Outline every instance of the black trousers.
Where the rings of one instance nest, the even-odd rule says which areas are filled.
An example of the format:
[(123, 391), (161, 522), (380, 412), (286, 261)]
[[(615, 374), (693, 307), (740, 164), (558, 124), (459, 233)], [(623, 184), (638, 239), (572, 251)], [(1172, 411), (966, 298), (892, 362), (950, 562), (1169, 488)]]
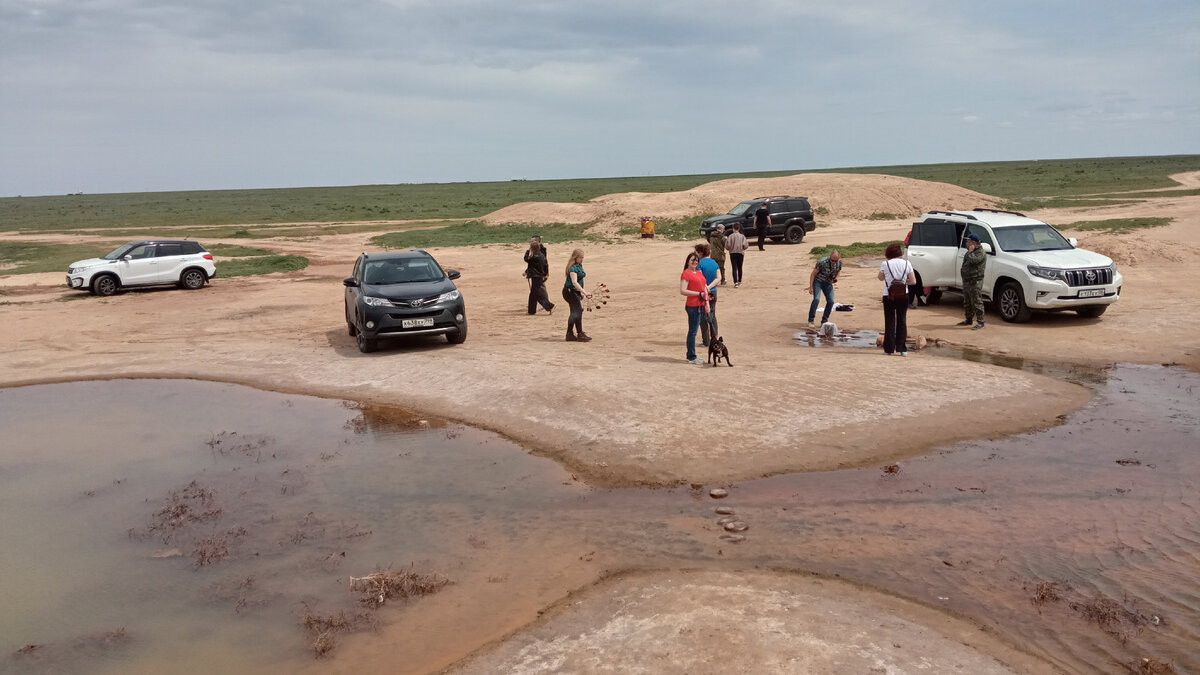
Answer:
[(897, 351), (902, 352), (907, 352), (906, 339), (907, 335), (906, 316), (908, 306), (907, 300), (900, 302), (890, 300), (887, 296), (883, 296), (883, 302), (885, 321), (883, 349), (886, 354), (891, 354)]
[(528, 301), (528, 314), (535, 314), (538, 303), (547, 311), (551, 310), (554, 306), (549, 300), (544, 278), (540, 276), (529, 277), (530, 287), (530, 291)]
[(742, 271), (744, 259), (744, 253), (730, 253), (729, 255), (732, 268), (732, 273), (735, 284), (742, 282)]
[(764, 250), (764, 243), (766, 234), (767, 226), (759, 226), (757, 236), (757, 246), (759, 250)]
[(701, 312), (700, 327), (703, 345), (707, 345), (719, 335), (715, 310), (717, 299), (717, 295), (710, 295), (710, 299), (709, 308), (710, 312), (708, 318)]
[(570, 307), (570, 313), (568, 319), (567, 333), (570, 334), (574, 331), (579, 334), (583, 334), (581, 323), (583, 312), (583, 308), (581, 300), (581, 295), (575, 289), (564, 288), (562, 293), (563, 297), (568, 303)]

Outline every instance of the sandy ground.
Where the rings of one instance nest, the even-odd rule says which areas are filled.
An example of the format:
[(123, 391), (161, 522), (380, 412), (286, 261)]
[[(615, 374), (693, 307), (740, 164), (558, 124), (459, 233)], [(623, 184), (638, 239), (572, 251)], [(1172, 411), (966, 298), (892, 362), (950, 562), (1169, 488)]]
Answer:
[[(867, 673), (958, 672), (982, 675), (1054, 671), (980, 633), (978, 628), (893, 597), (867, 591), (839, 581), (766, 572), (693, 572), (636, 573), (608, 580), (561, 602), (519, 635), (452, 668), (454, 674), (561, 672), (583, 673), (614, 672), (614, 651), (619, 650), (621, 673), (812, 673), (847, 675)], [(976, 644), (998, 653), (1011, 667), (976, 648)], [(936, 632), (919, 620), (938, 626)], [(899, 615), (919, 617), (915, 622)]]
[[(903, 238), (911, 220), (927, 208), (969, 208), (995, 201), (957, 187), (885, 176), (819, 174), (775, 179), (723, 181), (673, 195), (610, 195), (583, 206), (520, 204), (493, 214), (489, 220), (563, 221), (573, 209), (609, 232), (644, 215), (664, 216), (723, 208), (757, 194), (802, 193), (830, 211), (801, 246), (774, 245), (747, 252), (745, 284), (722, 287), (717, 312), (735, 367), (698, 367), (684, 362), (686, 320), (677, 280), (689, 244), (633, 238), (607, 244), (584, 243), (588, 281), (612, 288), (611, 303), (583, 319), (592, 343), (564, 343), (566, 305), (558, 296), (560, 272), (572, 244), (551, 245), (553, 315), (527, 316), (521, 245), (432, 249), (445, 268), (459, 269), (471, 328), (466, 344), (452, 347), (440, 339), (397, 343), (371, 355), (359, 354), (345, 329), (341, 282), (370, 235), (350, 234), (304, 239), (230, 242), (304, 255), (313, 263), (299, 273), (217, 280), (201, 291), (160, 290), (128, 292), (104, 300), (64, 289), (62, 274), (0, 276), (0, 386), (89, 378), (183, 377), (237, 382), (274, 390), (385, 402), (495, 430), (561, 462), (580, 478), (600, 485), (723, 484), (770, 474), (882, 463), (955, 440), (995, 436), (1046, 426), (1089, 399), (1086, 389), (1041, 375), (924, 353), (888, 358), (876, 349), (799, 346), (792, 335), (804, 329), (808, 299), (802, 291), (812, 264), (808, 245)], [(1133, 205), (1033, 213), (1052, 222), (1153, 215), (1175, 217), (1173, 225), (1123, 236), (1074, 233), (1083, 245), (1116, 258), (1126, 281), (1122, 299), (1100, 319), (1082, 319), (1071, 313), (1037, 315), (1023, 326), (992, 320), (983, 332), (954, 328), (962, 313), (952, 293), (941, 305), (909, 313), (910, 333), (1008, 356), (1101, 365), (1116, 362), (1176, 362), (1200, 370), (1200, 318), (1189, 293), (1200, 284), (1200, 197), (1165, 197)], [(837, 288), (837, 300), (857, 309), (833, 315), (842, 329), (882, 329), (878, 260), (849, 260)], [(900, 221), (867, 220), (867, 215), (896, 212)]]

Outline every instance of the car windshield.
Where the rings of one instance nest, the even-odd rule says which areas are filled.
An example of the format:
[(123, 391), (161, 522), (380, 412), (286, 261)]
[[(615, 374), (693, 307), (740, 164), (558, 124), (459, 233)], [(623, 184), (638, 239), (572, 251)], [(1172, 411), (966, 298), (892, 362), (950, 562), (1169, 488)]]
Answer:
[(1072, 248), (1069, 242), (1052, 226), (1045, 224), (1033, 224), (1020, 226), (994, 228), (994, 234), (1001, 249), (1008, 252), (1022, 252), (1056, 250), (1067, 250)]
[(103, 259), (112, 260), (118, 260), (135, 247), (138, 243), (128, 243), (121, 246), (104, 256)]
[(728, 215), (742, 215), (756, 204), (752, 201), (744, 201), (732, 208), (728, 213)]
[(364, 283), (374, 285), (386, 285), (416, 282), (428, 282), (440, 280), (444, 275), (440, 267), (430, 259), (399, 259), (391, 260), (367, 261), (364, 271)]

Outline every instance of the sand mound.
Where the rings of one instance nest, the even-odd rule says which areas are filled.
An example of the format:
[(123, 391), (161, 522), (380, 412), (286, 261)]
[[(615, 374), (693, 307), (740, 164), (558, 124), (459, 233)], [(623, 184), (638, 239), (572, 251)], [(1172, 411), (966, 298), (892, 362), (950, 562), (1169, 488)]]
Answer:
[(863, 174), (829, 174), (821, 173), (772, 178), (732, 179), (711, 182), (686, 191), (665, 193), (622, 193), (601, 196), (584, 203), (522, 202), (500, 209), (484, 217), (484, 221), (493, 224), (513, 222), (532, 223), (596, 223), (598, 229), (609, 230), (636, 225), (643, 215), (662, 219), (709, 213), (722, 213), (744, 199), (770, 195), (807, 195), (814, 208), (827, 210), (817, 219), (863, 220), (874, 214), (890, 213), (902, 218), (914, 217), (929, 209), (969, 208), (996, 205), (999, 199), (953, 185), (885, 175)]

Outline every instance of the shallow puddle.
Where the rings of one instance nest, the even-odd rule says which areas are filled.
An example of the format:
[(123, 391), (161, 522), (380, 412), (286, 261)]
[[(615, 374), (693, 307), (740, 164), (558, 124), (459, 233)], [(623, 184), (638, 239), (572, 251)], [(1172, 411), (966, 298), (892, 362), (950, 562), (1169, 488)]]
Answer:
[[(489, 433), (391, 410), (213, 383), (169, 380), (86, 382), (0, 390), (0, 524), (1, 670), (19, 672), (295, 672), (328, 669), (427, 673), (533, 619), (540, 608), (608, 571), (630, 568), (760, 566), (837, 575), (959, 614), (1068, 670), (1114, 672), (1148, 657), (1172, 663), (1177, 672), (1197, 672), (1196, 645), (1200, 643), (1200, 525), (1195, 480), (1200, 474), (1200, 375), (1172, 368), (1125, 366), (1111, 370), (1096, 399), (1058, 428), (996, 441), (958, 444), (888, 467), (783, 476), (732, 485), (720, 502), (700, 490), (589, 489), (561, 468)], [(377, 630), (341, 635), (326, 659), (313, 660), (313, 634), (302, 626), (304, 616), (363, 613), (348, 579), (386, 568), (443, 575), (451, 581), (441, 592), (369, 611)], [(735, 542), (720, 524), (719, 505), (750, 526)]]

